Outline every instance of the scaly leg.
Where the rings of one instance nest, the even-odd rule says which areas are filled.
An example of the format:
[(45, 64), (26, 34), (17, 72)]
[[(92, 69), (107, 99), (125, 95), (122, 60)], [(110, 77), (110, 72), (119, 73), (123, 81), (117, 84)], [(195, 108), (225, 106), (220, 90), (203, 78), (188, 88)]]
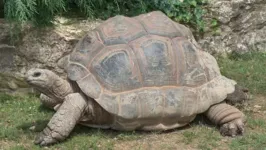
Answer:
[(58, 105), (63, 103), (63, 101), (57, 100), (49, 97), (42, 93), (40, 96), (40, 100), (43, 105), (51, 109), (57, 110), (58, 106)]
[(220, 133), (224, 136), (231, 136), (233, 137), (237, 135), (242, 135), (244, 132), (244, 125), (245, 117), (243, 113), (236, 108), (232, 106), (225, 103), (220, 103), (210, 107), (208, 111), (205, 113), (208, 118), (214, 123), (218, 125), (220, 125)]
[(46, 128), (39, 135), (35, 140), (35, 144), (38, 144), (42, 146), (53, 144), (59, 141), (62, 141), (67, 138), (75, 126), (78, 122), (84, 112), (85, 109), (87, 105), (87, 102), (85, 97), (78, 93), (74, 93), (67, 96), (66, 96), (65, 100), (61, 106), (51, 119), (48, 124)]

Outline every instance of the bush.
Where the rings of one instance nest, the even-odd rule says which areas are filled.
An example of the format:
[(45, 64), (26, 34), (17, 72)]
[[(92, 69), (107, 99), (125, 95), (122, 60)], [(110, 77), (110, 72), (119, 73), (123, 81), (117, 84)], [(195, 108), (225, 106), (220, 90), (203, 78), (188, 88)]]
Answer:
[(71, 13), (80, 14), (87, 17), (92, 17), (104, 19), (119, 14), (127, 15), (128, 16), (132, 16), (147, 12), (154, 10), (160, 10), (167, 14), (171, 18), (176, 21), (183, 23), (189, 24), (193, 27), (198, 30), (202, 30), (204, 24), (202, 20), (202, 16), (204, 12), (202, 8), (205, 0), (181, 0), (166, 0), (109, 0), (4, 0), (5, 12), (5, 18), (11, 21), (19, 23), (31, 22), (37, 25), (44, 25), (51, 24), (51, 22), (54, 18), (55, 15), (62, 15)]
[(46, 25), (51, 23), (51, 20), (53, 20), (55, 15), (59, 13), (60, 12), (65, 11), (65, 0), (4, 0), (4, 4), (5, 18), (12, 22), (23, 23), (27, 22), (29, 21), (34, 23), (37, 25)]
[(183, 2), (182, 2), (179, 0), (154, 0), (151, 2), (154, 7), (154, 9), (158, 9), (161, 10), (165, 13), (171, 18), (176, 21), (179, 22), (191, 25), (194, 28), (198, 30), (196, 31), (203, 31), (204, 27), (204, 23), (202, 19), (203, 15), (205, 12), (203, 8), (202, 8), (206, 3), (206, 1), (204, 0), (183, 0)]

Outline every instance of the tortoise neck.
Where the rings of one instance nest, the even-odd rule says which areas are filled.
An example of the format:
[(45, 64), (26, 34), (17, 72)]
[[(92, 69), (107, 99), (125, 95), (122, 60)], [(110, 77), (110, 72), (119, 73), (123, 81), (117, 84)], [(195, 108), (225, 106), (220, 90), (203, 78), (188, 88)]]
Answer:
[(74, 90), (71, 84), (67, 81), (63, 79), (56, 75), (55, 75), (53, 79), (54, 80), (51, 85), (44, 89), (40, 89), (41, 93), (42, 92), (49, 97), (55, 99), (59, 101), (64, 101), (65, 97), (69, 94), (74, 92)]
[(55, 80), (54, 85), (53, 83), (51, 91), (55, 99), (56, 98), (61, 100), (65, 100), (63, 99), (69, 94), (74, 92), (74, 91), (71, 85), (68, 81), (64, 80), (65, 79), (57, 78), (59, 79)]

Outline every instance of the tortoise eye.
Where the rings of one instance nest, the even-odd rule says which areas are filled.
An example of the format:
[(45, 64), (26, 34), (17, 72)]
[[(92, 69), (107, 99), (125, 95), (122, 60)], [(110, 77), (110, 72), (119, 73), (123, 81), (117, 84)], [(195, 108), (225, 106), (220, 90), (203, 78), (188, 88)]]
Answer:
[(35, 72), (33, 75), (33, 77), (38, 77), (42, 74), (39, 72)]

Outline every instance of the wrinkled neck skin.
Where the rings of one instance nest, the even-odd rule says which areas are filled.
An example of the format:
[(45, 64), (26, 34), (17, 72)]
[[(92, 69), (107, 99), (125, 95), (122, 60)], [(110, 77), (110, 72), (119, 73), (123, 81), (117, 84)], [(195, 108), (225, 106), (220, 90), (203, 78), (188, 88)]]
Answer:
[(74, 90), (71, 84), (67, 81), (63, 79), (56, 75), (55, 74), (53, 78), (51, 78), (51, 81), (46, 88), (35, 87), (37, 88), (37, 89), (46, 95), (51, 98), (56, 99), (60, 101), (63, 101), (66, 95), (67, 96), (69, 94), (74, 92)]

